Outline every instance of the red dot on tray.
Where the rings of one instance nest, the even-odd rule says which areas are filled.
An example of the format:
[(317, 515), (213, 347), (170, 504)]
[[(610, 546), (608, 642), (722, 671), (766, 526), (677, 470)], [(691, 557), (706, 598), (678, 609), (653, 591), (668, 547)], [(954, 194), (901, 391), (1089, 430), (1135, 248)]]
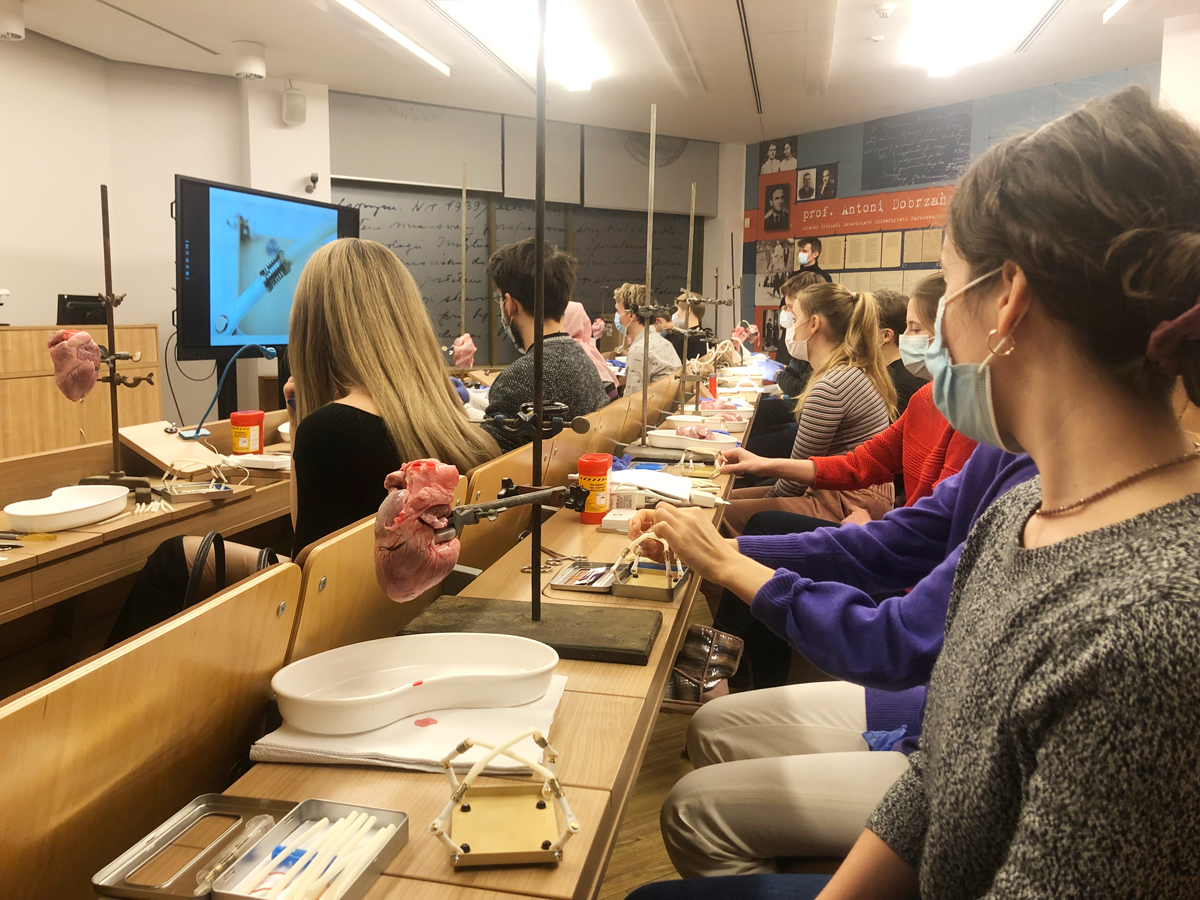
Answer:
[(412, 686), (418, 686), (422, 684), (423, 684), (423, 680), (418, 680), (414, 682), (413, 682)]
[(426, 727), (437, 724), (437, 720), (431, 717), (426, 717), (417, 720), (413, 723), (418, 727)]

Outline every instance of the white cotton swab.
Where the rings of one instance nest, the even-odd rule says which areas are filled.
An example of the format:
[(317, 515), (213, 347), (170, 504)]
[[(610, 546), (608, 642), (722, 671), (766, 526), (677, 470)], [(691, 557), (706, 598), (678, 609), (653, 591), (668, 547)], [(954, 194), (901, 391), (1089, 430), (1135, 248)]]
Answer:
[(286, 900), (299, 895), (297, 891), (304, 891), (302, 886), (306, 883), (310, 875), (318, 871), (315, 867), (322, 865), (328, 858), (327, 854), (330, 849), (339, 846), (344, 836), (354, 828), (359, 820), (359, 814), (356, 810), (348, 816), (337, 820), (330, 830), (326, 838), (321, 841), (312, 860), (290, 883), (279, 896), (278, 900)]
[(389, 825), (377, 833), (364, 847), (357, 851), (347, 860), (346, 865), (338, 876), (330, 885), (330, 894), (321, 900), (339, 900), (354, 882), (369, 863), (380, 851), (397, 829), (397, 825)]
[[(371, 816), (361, 823), (344, 842), (332, 860), (321, 870), (315, 870), (314, 879), (304, 886), (306, 890), (303, 896), (303, 900), (313, 900), (321, 894), (329, 884), (343, 868), (346, 860), (352, 856), (364, 836), (370, 833), (376, 822), (376, 816)], [(301, 895), (297, 892), (294, 896), (298, 899)]]
[(267, 853), (259, 864), (242, 882), (236, 890), (241, 893), (249, 894), (257, 887), (269, 872), (271, 867), (276, 860), (284, 860), (314, 834), (329, 823), (327, 818), (322, 818), (301, 834), (298, 838), (284, 844), (283, 849), (277, 854)]
[(368, 829), (375, 823), (375, 817), (368, 817), (367, 814), (355, 811), (349, 817), (347, 826), (337, 840), (327, 845), (302, 874), (281, 897), (280, 900), (299, 900), (307, 891), (312, 882), (318, 879), (338, 855), (355, 846), (365, 824)]
[(321, 837), (304, 855), (295, 865), (290, 868), (284, 876), (271, 890), (266, 896), (266, 900), (278, 900), (280, 895), (324, 846), (334, 837), (340, 835), (347, 821), (345, 818), (339, 820), (326, 831)]

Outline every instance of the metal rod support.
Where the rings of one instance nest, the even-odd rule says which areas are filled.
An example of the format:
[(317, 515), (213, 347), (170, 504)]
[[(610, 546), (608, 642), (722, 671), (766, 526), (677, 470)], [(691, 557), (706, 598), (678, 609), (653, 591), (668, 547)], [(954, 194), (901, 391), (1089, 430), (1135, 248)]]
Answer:
[(107, 184), (100, 185), (101, 198), (103, 254), (105, 285), (105, 296), (104, 300), (109, 354), (114, 357), (108, 362), (113, 463), (112, 470), (113, 474), (122, 473), (120, 458), (118, 397), (119, 379), (117, 375), (114, 300), (111, 261), (111, 246)]
[[(644, 306), (654, 305), (652, 289), (652, 257), (655, 173), (656, 167), (656, 104), (651, 104), (651, 113), (649, 151), (648, 205), (647, 216), (646, 277), (645, 283), (646, 295)], [(650, 325), (642, 320), (643, 336), (642, 414), (641, 425), (640, 446), (647, 447), (648, 409)]]
[[(543, 386), (544, 358), (545, 223), (546, 137), (546, 97), (545, 36), (547, 12), (547, 0), (538, 0), (538, 50), (536, 80), (535, 226), (534, 329), (534, 419), (536, 426), (532, 449), (532, 483), (535, 488), (542, 484), (542, 440), (541, 427), (544, 405)], [(531, 538), (530, 542), (531, 562), (531, 599), (532, 621), (541, 621), (541, 505), (533, 504), (531, 511)]]
[[(686, 303), (682, 365), (684, 374), (687, 372), (688, 354), (691, 308), (691, 290), (694, 246), (695, 220), (696, 182), (691, 182), (691, 196), (689, 228), (688, 256), (685, 293), (687, 298)], [(679, 407), (682, 412), (686, 401), (686, 386), (681, 377), (680, 386)]]
[(462, 166), (461, 224), (461, 271), (460, 275), (461, 283), (461, 334), (467, 334), (466, 317), (466, 278), (467, 236), (466, 230), (467, 222), (467, 196), (466, 163), (464, 162)]

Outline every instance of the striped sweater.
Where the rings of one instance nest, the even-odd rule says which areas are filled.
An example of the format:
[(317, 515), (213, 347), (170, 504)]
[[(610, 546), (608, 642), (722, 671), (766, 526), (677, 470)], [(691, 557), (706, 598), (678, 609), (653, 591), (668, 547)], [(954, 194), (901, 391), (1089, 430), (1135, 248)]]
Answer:
[[(791, 456), (796, 459), (843, 455), (886, 429), (891, 422), (886, 403), (863, 371), (852, 367), (842, 367), (825, 372), (812, 387), (805, 399)], [(768, 493), (768, 497), (800, 496), (806, 491), (806, 485), (781, 478)]]

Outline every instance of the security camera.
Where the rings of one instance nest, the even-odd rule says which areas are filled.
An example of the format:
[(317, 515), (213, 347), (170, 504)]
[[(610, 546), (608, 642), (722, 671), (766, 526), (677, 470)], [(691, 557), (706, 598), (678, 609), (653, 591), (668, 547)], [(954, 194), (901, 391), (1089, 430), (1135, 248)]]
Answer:
[(314, 192), (319, 180), (319, 174), (314, 172), (309, 175), (310, 184), (306, 185), (305, 188), (306, 193), (312, 194)]

